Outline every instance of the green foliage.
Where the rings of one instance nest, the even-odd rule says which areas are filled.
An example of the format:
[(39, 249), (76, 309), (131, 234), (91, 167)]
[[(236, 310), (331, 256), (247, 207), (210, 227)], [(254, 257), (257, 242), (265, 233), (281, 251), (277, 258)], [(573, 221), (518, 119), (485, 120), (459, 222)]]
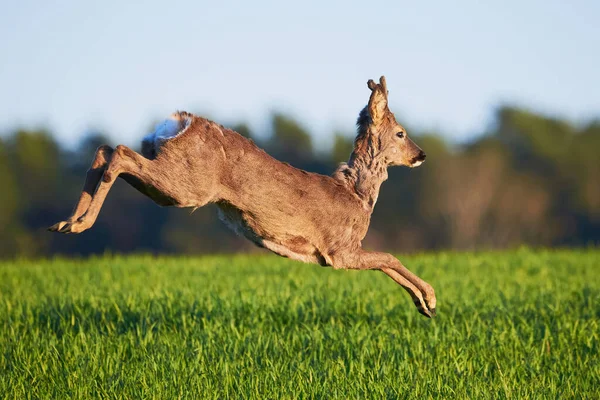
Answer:
[(310, 155), (312, 152), (312, 142), (310, 134), (295, 120), (290, 117), (280, 113), (274, 113), (272, 117), (272, 126), (273, 134), (271, 139), (272, 143), (271, 144), (275, 149), (275, 151), (282, 151), (288, 153), (292, 156)]
[(528, 111), (507, 107), (503, 107), (498, 112), (499, 128), (499, 134), (509, 140), (515, 141), (532, 154), (536, 154), (543, 158), (546, 158), (556, 162), (564, 162), (568, 160), (569, 154), (569, 145), (575, 133), (575, 128), (565, 121), (534, 114)]
[(12, 256), (19, 253), (20, 247), (19, 245), (24, 232), (18, 217), (19, 207), (19, 193), (16, 180), (10, 165), (6, 145), (0, 140), (0, 188), (2, 188), (2, 195), (0, 195), (0, 254)]
[(231, 127), (231, 129), (235, 131), (241, 135), (247, 138), (252, 138), (252, 133), (250, 127), (245, 123), (238, 123)]
[(61, 159), (59, 155), (59, 149), (57, 144), (51, 136), (45, 131), (18, 131), (13, 138), (13, 150), (15, 167), (15, 171), (18, 183), (21, 187), (21, 192), (30, 194), (20, 199), (33, 206), (43, 202), (47, 202), (51, 195), (57, 188), (57, 181), (59, 180), (60, 166)]
[(3, 194), (0, 198), (0, 226), (6, 226), (10, 224), (14, 221), (18, 207), (18, 193), (15, 178), (8, 159), (8, 155), (4, 144), (0, 139), (0, 185), (3, 189)]
[(518, 251), (509, 252), (425, 254), (403, 258), (404, 263), (436, 287), (439, 317), (430, 321), (418, 314), (406, 293), (383, 274), (371, 271), (334, 271), (270, 256), (176, 258), (143, 256), (94, 258), (83, 260), (12, 261), (0, 263), (0, 391), (5, 398), (274, 398), (413, 398), (417, 399), (514, 398), (600, 398), (600, 360), (599, 348), (600, 282), (596, 277), (600, 258), (599, 251)]
[(353, 150), (354, 146), (353, 139), (349, 137), (338, 132), (336, 132), (334, 136), (334, 141), (333, 146), (331, 152), (331, 158), (334, 163), (339, 163), (348, 161), (349, 157)]

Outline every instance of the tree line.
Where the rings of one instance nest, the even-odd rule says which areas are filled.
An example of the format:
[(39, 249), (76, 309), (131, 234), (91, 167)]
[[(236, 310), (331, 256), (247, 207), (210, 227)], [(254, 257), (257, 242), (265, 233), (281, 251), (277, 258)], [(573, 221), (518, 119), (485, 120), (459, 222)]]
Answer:
[[(388, 181), (384, 183), (365, 243), (366, 247), (399, 251), (450, 249), (504, 248), (524, 244), (532, 246), (584, 246), (600, 244), (600, 120), (596, 119), (580, 124), (510, 106), (497, 108), (491, 128), (465, 144), (450, 143), (438, 134), (429, 132), (409, 133), (428, 155), (426, 163), (418, 169), (390, 168)], [(48, 130), (21, 130), (2, 135), (0, 142), (0, 257), (64, 255), (84, 255), (107, 252), (194, 253), (250, 251), (255, 247), (223, 227), (212, 206), (199, 209), (190, 215), (190, 210), (159, 207), (119, 179), (114, 186), (94, 227), (80, 235), (59, 235), (46, 232), (46, 227), (68, 216), (77, 198), (96, 148), (101, 144), (116, 144), (110, 137), (97, 133), (87, 134), (74, 149), (63, 148)], [(328, 152), (316, 151), (311, 135), (301, 123), (288, 115), (277, 113), (271, 115), (271, 135), (260, 140), (245, 123), (233, 124), (231, 128), (254, 140), (276, 158), (308, 171), (330, 174), (340, 162), (348, 160), (353, 144), (353, 133), (335, 134), (334, 144)]]

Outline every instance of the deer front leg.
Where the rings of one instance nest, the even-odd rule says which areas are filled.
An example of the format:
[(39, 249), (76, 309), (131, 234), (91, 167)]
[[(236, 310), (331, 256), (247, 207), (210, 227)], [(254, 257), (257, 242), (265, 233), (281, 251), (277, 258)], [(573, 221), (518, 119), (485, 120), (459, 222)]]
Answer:
[(367, 252), (362, 250), (357, 253), (348, 254), (341, 257), (339, 256), (334, 259), (334, 268), (355, 269), (379, 269), (403, 287), (410, 295), (419, 312), (424, 315), (430, 318), (436, 314), (436, 300), (433, 288), (428, 284), (419, 278), (403, 266), (400, 261), (390, 254), (374, 252)]
[(66, 220), (57, 223), (48, 228), (49, 231), (59, 231), (64, 228), (67, 224), (71, 224), (83, 215), (87, 211), (101, 178), (107, 166), (111, 159), (114, 150), (110, 146), (102, 145), (97, 149), (91, 165), (87, 172), (85, 182), (79, 199), (70, 217)]
[(434, 290), (432, 286), (420, 278), (409, 270), (397, 259), (391, 255), (388, 257), (392, 257), (395, 262), (393, 268), (397, 272), (417, 287), (422, 293), (427, 306), (434, 316), (436, 312), (436, 299)]
[(424, 299), (421, 291), (403, 276), (392, 268), (381, 268), (382, 273), (383, 272), (391, 278), (397, 283), (401, 285), (411, 296), (413, 302), (417, 308), (419, 313), (429, 318), (431, 318), (437, 314), (435, 308), (429, 308), (425, 299)]

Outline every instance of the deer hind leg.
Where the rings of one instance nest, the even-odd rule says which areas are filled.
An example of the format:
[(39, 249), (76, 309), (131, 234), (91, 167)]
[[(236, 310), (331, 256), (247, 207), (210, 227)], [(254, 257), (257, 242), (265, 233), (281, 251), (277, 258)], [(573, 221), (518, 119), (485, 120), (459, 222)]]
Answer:
[(429, 318), (435, 316), (436, 312), (436, 300), (433, 288), (427, 283), (419, 278), (403, 266), (400, 261), (390, 254), (374, 252), (367, 252), (362, 250), (357, 253), (345, 256), (340, 259), (334, 261), (333, 268), (356, 269), (377, 269), (382, 271), (400, 285), (408, 292), (419, 312)]
[(95, 222), (108, 193), (116, 180), (120, 176), (141, 192), (151, 198), (160, 205), (176, 205), (176, 201), (166, 193), (173, 193), (176, 183), (166, 177), (158, 166), (156, 161), (149, 160), (125, 146), (120, 145), (115, 148), (109, 163), (105, 168), (98, 186), (86, 211), (75, 220), (70, 222), (63, 226), (58, 231), (62, 233), (80, 233), (90, 228)]
[(109, 145), (102, 145), (97, 149), (91, 165), (87, 172), (85, 182), (79, 199), (70, 216), (67, 220), (58, 222), (47, 229), (51, 231), (59, 231), (68, 224), (72, 223), (82, 216), (87, 210), (91, 202), (93, 196), (105, 170), (112, 157), (114, 151)]

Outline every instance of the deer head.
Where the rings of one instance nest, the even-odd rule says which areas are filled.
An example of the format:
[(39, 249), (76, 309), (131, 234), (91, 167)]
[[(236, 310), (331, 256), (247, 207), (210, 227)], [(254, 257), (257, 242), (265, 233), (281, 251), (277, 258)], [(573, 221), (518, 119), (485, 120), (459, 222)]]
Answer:
[(384, 75), (377, 83), (370, 79), (367, 84), (372, 93), (367, 106), (362, 110), (357, 123), (359, 132), (355, 144), (355, 151), (365, 151), (371, 153), (371, 157), (376, 157), (384, 162), (388, 166), (395, 166), (402, 165), (412, 167), (416, 167), (422, 164), (426, 157), (425, 153), (409, 138), (404, 127), (397, 122), (394, 115), (388, 108), (388, 92)]

